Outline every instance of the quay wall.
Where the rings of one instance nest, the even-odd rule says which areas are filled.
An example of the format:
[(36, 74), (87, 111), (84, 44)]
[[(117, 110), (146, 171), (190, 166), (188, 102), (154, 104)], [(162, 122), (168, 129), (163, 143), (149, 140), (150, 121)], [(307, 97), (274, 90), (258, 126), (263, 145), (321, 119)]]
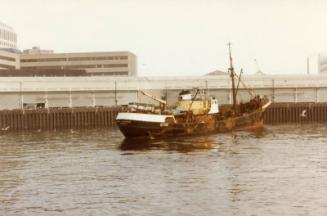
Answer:
[[(34, 131), (51, 130), (74, 129), (83, 129), (108, 128), (116, 126), (115, 119), (119, 111), (120, 107), (96, 107), (94, 108), (54, 108), (30, 110), (4, 110), (0, 111), (0, 131)], [(327, 103), (275, 103), (264, 113), (264, 120), (265, 124), (297, 123), (320, 123), (327, 122)]]
[(275, 103), (270, 106), (267, 110), (264, 115), (264, 123), (267, 124), (296, 123), (327, 123), (327, 103)]
[(51, 108), (47, 109), (27, 110), (10, 110), (0, 111), (0, 131), (15, 131), (32, 130), (36, 131), (41, 130), (51, 130), (74, 129), (107, 128), (115, 126), (115, 119), (120, 108), (115, 107), (105, 108), (100, 108), (95, 108)]
[[(169, 105), (174, 105), (181, 90), (186, 89), (199, 88), (206, 91), (208, 95), (217, 97), (220, 104), (230, 104), (232, 100), (231, 84), (229, 76), (220, 76), (182, 77), (75, 77), (0, 77), (0, 131), (11, 130), (15, 131), (26, 130), (50, 130), (110, 127), (115, 126), (115, 118), (118, 112), (118, 106), (132, 102), (157, 103), (143, 95), (138, 91), (143, 90), (159, 98), (165, 95)], [(288, 75), (270, 76), (243, 76), (244, 85), (240, 82), (238, 94), (238, 101), (246, 101), (251, 98), (249, 93), (268, 97), (274, 102), (267, 111), (264, 118), (266, 124), (287, 123), (327, 122), (327, 75)], [(26, 108), (25, 104), (37, 104), (42, 102), (46, 107), (39, 109)]]

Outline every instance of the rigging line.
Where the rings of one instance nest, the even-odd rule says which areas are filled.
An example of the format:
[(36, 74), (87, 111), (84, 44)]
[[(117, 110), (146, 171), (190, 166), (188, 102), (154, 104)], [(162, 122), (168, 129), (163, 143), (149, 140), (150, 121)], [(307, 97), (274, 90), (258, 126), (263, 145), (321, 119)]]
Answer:
[(188, 112), (190, 112), (192, 106), (194, 101), (196, 98), (196, 97), (198, 94), (200, 90), (199, 90), (197, 87), (196, 92), (193, 98), (192, 99), (192, 100), (189, 106)]
[(238, 82), (236, 90), (236, 97), (239, 89), (239, 86), (243, 72), (243, 69), (241, 69), (240, 74), (238, 80)]
[(251, 96), (252, 98), (254, 95), (252, 89), (248, 88), (244, 82), (240, 79), (240, 75), (239, 77), (236, 73), (235, 75), (236, 77), (240, 82), (248, 91), (248, 92)]
[(189, 119), (191, 108), (195, 99), (196, 99), (196, 97), (198, 94), (200, 90), (199, 90), (197, 87), (196, 92), (193, 98), (192, 99), (191, 104), (190, 102), (189, 108), (187, 112), (186, 121), (188, 124), (189, 120)]

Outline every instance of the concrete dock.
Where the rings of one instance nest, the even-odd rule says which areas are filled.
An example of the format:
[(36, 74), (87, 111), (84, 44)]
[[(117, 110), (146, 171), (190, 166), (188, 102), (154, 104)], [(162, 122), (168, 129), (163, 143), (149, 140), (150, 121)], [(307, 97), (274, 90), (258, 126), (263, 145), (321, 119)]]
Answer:
[(0, 111), (0, 131), (14, 131), (31, 130), (33, 131), (44, 130), (78, 129), (105, 128), (109, 128), (115, 126), (115, 118), (118, 112), (119, 108), (115, 107), (98, 107), (94, 108), (55, 108), (31, 110), (8, 110)]
[[(116, 126), (115, 119), (120, 107), (90, 107), (86, 108), (80, 107), (78, 108), (44, 108), (32, 110), (4, 110), (0, 111), (0, 131), (19, 131), (26, 130), (30, 131), (49, 130), (76, 129), (107, 128)], [(316, 122), (318, 123), (327, 122), (327, 103), (273, 103), (264, 115), (264, 120), (265, 124), (297, 123), (311, 123)]]
[[(133, 102), (156, 103), (151, 99), (139, 93), (139, 90), (143, 90), (157, 97), (166, 97), (169, 105), (173, 105), (177, 100), (179, 92), (184, 89), (200, 88), (207, 92), (207, 95), (217, 97), (220, 104), (230, 104), (232, 99), (231, 85), (229, 76), (219, 75), (221, 76), (178, 77), (71, 77), (0, 77), (0, 130), (4, 131), (9, 130), (47, 130), (89, 128), (111, 127), (115, 125), (115, 117), (118, 111), (117, 106)], [(240, 102), (249, 100), (251, 94), (256, 95), (266, 96), (272, 100), (273, 104), (267, 111), (265, 115), (265, 124), (286, 123), (327, 122), (327, 76), (319, 75), (281, 75), (277, 76), (257, 75), (243, 76), (244, 86), (241, 82), (237, 98)]]

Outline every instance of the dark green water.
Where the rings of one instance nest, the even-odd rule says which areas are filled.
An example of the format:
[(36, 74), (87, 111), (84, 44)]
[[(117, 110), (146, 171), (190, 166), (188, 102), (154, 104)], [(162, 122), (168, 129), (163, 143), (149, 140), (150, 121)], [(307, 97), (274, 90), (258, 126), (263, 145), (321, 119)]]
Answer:
[(255, 133), (245, 132), (173, 139), (147, 142), (143, 141), (126, 142), (118, 130), (98, 130), (22, 133), (9, 133), (0, 135), (0, 215), (209, 215), (327, 215), (327, 125), (308, 125), (267, 126), (264, 130)]

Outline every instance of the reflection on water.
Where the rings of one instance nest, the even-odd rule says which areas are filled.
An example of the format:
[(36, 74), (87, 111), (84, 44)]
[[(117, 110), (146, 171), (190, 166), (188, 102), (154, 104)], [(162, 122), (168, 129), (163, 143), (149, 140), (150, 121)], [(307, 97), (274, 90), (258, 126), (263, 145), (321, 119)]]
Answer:
[[(157, 150), (176, 151), (185, 153), (195, 151), (204, 151), (212, 149), (217, 148), (220, 143), (217, 143), (217, 134), (212, 134), (205, 136), (184, 136), (176, 137), (172, 138), (172, 137), (157, 139), (135, 138), (123, 139), (119, 147), (121, 150), (126, 151), (134, 150), (136, 151)], [(245, 133), (247, 137), (248, 136), (252, 136), (257, 138), (261, 138), (265, 136), (268, 132), (265, 128), (261, 128), (256, 130), (249, 133)], [(235, 136), (245, 134), (243, 132), (231, 134)], [(224, 134), (220, 134), (220, 136), (227, 136)]]
[(125, 140), (118, 130), (93, 130), (23, 133), (5, 133), (0, 135), (0, 215), (327, 215), (327, 209), (327, 173), (327, 125), (288, 125), (284, 126), (270, 126), (259, 131), (218, 134), (208, 136), (182, 137), (163, 140)]
[(143, 151), (148, 150), (158, 150), (175, 151), (182, 152), (187, 153), (185, 152), (200, 151), (204, 151), (212, 149), (215, 146), (213, 137), (209, 136), (210, 137), (204, 136), (198, 136), (196, 137), (183, 137), (163, 139), (153, 140), (140, 138), (130, 139), (124, 139), (121, 144), (120, 147), (121, 150), (126, 151), (134, 150), (135, 151), (139, 150)]

